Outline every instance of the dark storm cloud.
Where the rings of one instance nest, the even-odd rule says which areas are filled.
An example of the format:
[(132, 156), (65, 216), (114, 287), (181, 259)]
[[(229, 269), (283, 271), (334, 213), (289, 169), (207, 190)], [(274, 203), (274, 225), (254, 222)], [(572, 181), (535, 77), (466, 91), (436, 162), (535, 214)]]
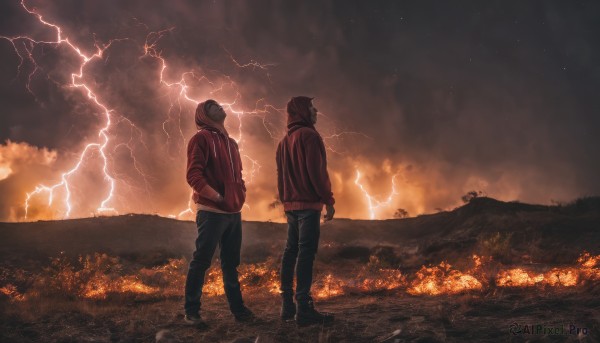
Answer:
[[(261, 97), (281, 109), (289, 97), (300, 93), (317, 97), (317, 107), (334, 121), (323, 118), (319, 125), (325, 135), (345, 130), (362, 132), (373, 139), (350, 136), (341, 141), (330, 141), (337, 150), (350, 151), (349, 155), (330, 154), (331, 166), (347, 180), (354, 178), (353, 157), (379, 167), (388, 159), (408, 177), (418, 179), (426, 203), (425, 210), (452, 205), (470, 187), (480, 185), (493, 196), (517, 196), (522, 200), (544, 202), (600, 192), (598, 149), (600, 65), (599, 59), (600, 5), (594, 2), (488, 2), (484, 3), (319, 1), (307, 2), (268, 1), (150, 2), (145, 1), (59, 2), (27, 2), (48, 20), (62, 24), (66, 36), (92, 53), (95, 40), (105, 43), (114, 38), (125, 38), (108, 48), (104, 59), (87, 66), (87, 79), (106, 103), (113, 104), (117, 118), (128, 118), (140, 131), (133, 130), (122, 121), (112, 132), (122, 138), (113, 144), (114, 172), (140, 189), (148, 187), (132, 170), (133, 160), (122, 144), (142, 133), (146, 144), (130, 143), (140, 161), (140, 169), (149, 175), (152, 211), (187, 197), (186, 184), (171, 185), (183, 173), (182, 152), (194, 128), (189, 122), (192, 109), (189, 104), (170, 110), (171, 99), (157, 84), (159, 60), (141, 54), (148, 32), (172, 28), (156, 45), (169, 65), (166, 77), (176, 82), (183, 71), (193, 69), (222, 82), (227, 74), (242, 92), (241, 109), (250, 110)], [(0, 89), (3, 109), (0, 142), (8, 139), (71, 154), (79, 152), (85, 140), (93, 138), (103, 122), (102, 114), (85, 100), (84, 94), (64, 88), (70, 75), (65, 73), (78, 62), (68, 50), (37, 46), (33, 51), (41, 65), (30, 84), (36, 99), (24, 87), (30, 62), (17, 76), (18, 59), (10, 43), (1, 40)], [(24, 13), (16, 2), (2, 2), (0, 35), (31, 33), (50, 39), (49, 30)], [(245, 133), (256, 145), (264, 176), (274, 173), (271, 155), (275, 142), (261, 130), (262, 121), (245, 121)], [(256, 194), (268, 201), (275, 192), (269, 177), (257, 179)], [(272, 64), (268, 69), (236, 68), (228, 53), (242, 64), (252, 60)], [(268, 115), (280, 135), (283, 119), (275, 111)], [(189, 80), (193, 94), (201, 95), (202, 83)], [(442, 188), (448, 189), (444, 194), (432, 194)]]

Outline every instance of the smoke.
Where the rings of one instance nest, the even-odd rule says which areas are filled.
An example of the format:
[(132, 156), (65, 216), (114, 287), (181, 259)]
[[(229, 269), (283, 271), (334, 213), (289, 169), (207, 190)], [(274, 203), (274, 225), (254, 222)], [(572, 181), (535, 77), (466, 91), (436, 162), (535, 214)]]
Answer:
[(0, 199), (0, 219), (4, 220), (15, 221), (24, 215), (20, 206), (25, 200), (24, 189), (33, 189), (37, 181), (43, 179), (56, 163), (57, 157), (57, 152), (46, 148), (39, 148), (23, 142), (18, 143), (8, 140), (4, 144), (0, 144), (0, 192), (3, 196)]
[[(285, 131), (285, 104), (292, 95), (316, 96), (315, 104), (322, 114), (317, 125), (328, 147), (329, 166), (339, 217), (369, 218), (366, 196), (354, 182), (359, 169), (363, 187), (376, 201), (385, 201), (392, 192), (392, 177), (397, 191), (390, 203), (375, 210), (376, 218), (390, 218), (399, 207), (414, 215), (457, 206), (466, 191), (479, 190), (499, 199), (547, 203), (553, 199), (562, 201), (600, 191), (597, 130), (599, 101), (592, 90), (600, 86), (598, 47), (595, 43), (597, 4), (473, 4), (458, 9), (450, 4), (371, 4), (343, 1), (289, 3), (260, 1), (187, 2), (180, 1), (152, 4), (143, 1), (88, 3), (62, 1), (54, 2), (25, 2), (51, 22), (60, 24), (66, 37), (89, 55), (115, 38), (102, 57), (86, 66), (83, 79), (111, 111), (108, 173), (116, 180), (116, 191), (109, 205), (120, 213), (135, 212), (176, 215), (188, 207), (190, 191), (185, 181), (185, 154), (187, 142), (194, 133), (193, 114), (195, 104), (181, 96), (181, 85), (192, 99), (213, 98), (228, 105), (227, 129), (240, 143), (249, 198), (243, 215), (250, 220), (282, 220), (281, 207), (275, 203), (275, 147)], [(103, 112), (80, 90), (68, 86), (81, 61), (68, 48), (48, 45), (15, 46), (5, 39), (0, 40), (0, 88), (3, 113), (0, 137), (50, 149), (61, 156), (61, 167), (47, 165), (44, 173), (28, 174), (20, 167), (3, 163), (0, 167), (3, 188), (0, 220), (21, 220), (25, 195), (38, 185), (60, 182), (61, 173), (74, 166), (86, 143), (100, 141), (98, 130), (106, 125)], [(72, 175), (73, 216), (92, 216), (109, 191), (97, 149), (85, 157), (80, 173)], [(2, 3), (0, 35), (33, 35), (36, 39), (53, 40), (53, 32), (24, 11), (17, 2)], [(36, 195), (30, 219), (47, 214), (46, 195)], [(59, 189), (49, 215), (60, 218), (66, 209)], [(20, 60), (14, 49), (29, 49), (38, 65)], [(168, 63), (161, 82), (161, 59), (144, 49), (150, 48)]]

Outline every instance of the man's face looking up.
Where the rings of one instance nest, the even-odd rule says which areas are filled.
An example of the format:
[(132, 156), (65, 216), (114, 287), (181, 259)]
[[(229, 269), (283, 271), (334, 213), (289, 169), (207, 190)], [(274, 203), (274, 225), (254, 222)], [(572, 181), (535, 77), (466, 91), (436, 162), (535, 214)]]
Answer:
[(212, 120), (216, 122), (223, 122), (225, 119), (227, 115), (224, 110), (222, 106), (217, 103), (211, 103), (208, 108), (207, 110), (207, 114), (206, 115)]

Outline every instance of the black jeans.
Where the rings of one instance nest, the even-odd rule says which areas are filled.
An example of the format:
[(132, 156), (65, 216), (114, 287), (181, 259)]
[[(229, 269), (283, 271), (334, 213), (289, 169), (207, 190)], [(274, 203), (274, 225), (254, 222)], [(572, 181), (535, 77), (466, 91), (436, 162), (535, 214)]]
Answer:
[(237, 269), (240, 263), (240, 253), (242, 237), (240, 213), (230, 214), (222, 214), (200, 210), (197, 214), (196, 221), (198, 232), (198, 236), (195, 243), (196, 248), (189, 266), (185, 288), (185, 312), (191, 314), (199, 312), (201, 304), (200, 300), (206, 272), (210, 266), (216, 247), (220, 245), (220, 256), (224, 287), (225, 292), (230, 308), (233, 313), (239, 312), (244, 307), (241, 292)]
[(312, 283), (313, 262), (318, 249), (318, 245), (320, 233), (320, 218), (321, 212), (316, 210), (294, 210), (285, 212), (288, 224), (288, 236), (286, 246), (283, 255), (281, 269), (281, 291), (283, 296), (291, 296), (293, 293), (293, 287), (294, 267), (296, 270), (296, 276), (297, 286), (295, 296), (297, 303), (305, 303), (311, 300), (310, 290)]

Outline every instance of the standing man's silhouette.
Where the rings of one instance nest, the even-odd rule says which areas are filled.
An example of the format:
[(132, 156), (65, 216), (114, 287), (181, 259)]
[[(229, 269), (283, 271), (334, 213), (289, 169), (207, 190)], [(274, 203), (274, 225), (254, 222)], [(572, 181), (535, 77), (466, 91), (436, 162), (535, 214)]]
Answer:
[(190, 324), (203, 324), (200, 314), (200, 300), (206, 271), (210, 266), (216, 247), (220, 246), (221, 266), (225, 293), (232, 313), (238, 321), (254, 320), (254, 315), (243, 303), (237, 269), (240, 263), (240, 252), (242, 237), (241, 209), (245, 201), (246, 189), (241, 173), (242, 165), (237, 143), (228, 134), (224, 126), (226, 114), (222, 107), (215, 100), (208, 100), (199, 104), (196, 110), (195, 121), (198, 131), (191, 139), (188, 145), (187, 181), (193, 190), (193, 199), (197, 207), (196, 223), (198, 230), (198, 236), (195, 243), (196, 249), (189, 267), (185, 288), (185, 321)]
[[(287, 104), (288, 120), (286, 136), (280, 142), (276, 153), (279, 199), (283, 204), (288, 224), (288, 236), (281, 267), (281, 292), (283, 300), (281, 312), (281, 320), (290, 320), (296, 316), (296, 322), (300, 325), (329, 322), (333, 321), (333, 315), (316, 312), (310, 292), (312, 281), (313, 263), (318, 247), (320, 232), (320, 215), (324, 204), (326, 207), (325, 222), (334, 218), (334, 200), (327, 168), (326, 153), (322, 138), (313, 125), (317, 122), (317, 110), (312, 103), (312, 98), (300, 96), (291, 99)], [(293, 280), (295, 266), (297, 284), (295, 296), (297, 307), (294, 303)]]

